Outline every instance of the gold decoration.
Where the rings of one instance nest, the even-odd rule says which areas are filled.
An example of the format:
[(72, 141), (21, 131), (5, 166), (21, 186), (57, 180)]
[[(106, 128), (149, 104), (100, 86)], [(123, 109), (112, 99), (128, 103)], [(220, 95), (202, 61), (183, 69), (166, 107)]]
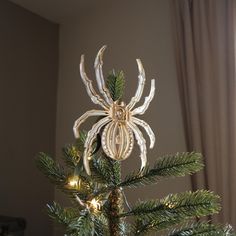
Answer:
[(70, 155), (75, 158), (78, 158), (79, 156), (79, 152), (75, 146), (72, 146), (70, 149)]
[(89, 209), (96, 213), (100, 211), (101, 209), (101, 203), (98, 199), (94, 198), (92, 200), (87, 202), (89, 204), (87, 204)]
[(68, 187), (72, 189), (79, 189), (80, 187), (81, 181), (79, 177), (80, 176), (74, 175), (68, 178)]
[(149, 125), (144, 121), (134, 116), (144, 114), (153, 98), (155, 93), (155, 80), (151, 79), (151, 89), (149, 94), (142, 105), (134, 109), (134, 107), (141, 99), (145, 83), (145, 72), (140, 59), (136, 59), (139, 72), (139, 80), (137, 89), (135, 95), (127, 105), (123, 102), (113, 101), (109, 92), (105, 85), (102, 69), (103, 63), (103, 54), (106, 46), (103, 46), (99, 51), (96, 57), (94, 67), (98, 88), (103, 98), (100, 97), (95, 91), (92, 85), (92, 81), (87, 77), (84, 66), (84, 55), (81, 56), (80, 69), (80, 73), (83, 81), (86, 87), (87, 92), (93, 103), (100, 105), (105, 110), (92, 110), (88, 111), (75, 121), (73, 129), (75, 137), (79, 139), (79, 127), (89, 116), (102, 116), (103, 118), (93, 125), (92, 129), (88, 133), (84, 147), (85, 147), (83, 159), (86, 172), (91, 175), (89, 164), (89, 159), (91, 159), (92, 147), (93, 141), (103, 126), (104, 128), (102, 135), (102, 147), (107, 156), (116, 160), (123, 160), (129, 157), (134, 145), (134, 135), (140, 148), (141, 170), (146, 166), (147, 161), (146, 152), (146, 142), (138, 126), (141, 126), (147, 133), (150, 139), (150, 148), (153, 148), (155, 141), (155, 136)]
[(172, 203), (168, 202), (170, 203), (166, 203), (165, 205), (166, 207), (171, 209), (176, 207), (176, 204)]

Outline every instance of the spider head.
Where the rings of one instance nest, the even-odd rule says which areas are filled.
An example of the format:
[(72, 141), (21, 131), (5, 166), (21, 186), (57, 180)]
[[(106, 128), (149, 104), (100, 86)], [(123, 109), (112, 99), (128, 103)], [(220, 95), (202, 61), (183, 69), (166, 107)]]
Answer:
[(128, 120), (129, 116), (129, 112), (127, 111), (125, 103), (123, 102), (118, 103), (118, 101), (117, 101), (115, 102), (114, 102), (111, 108), (111, 114), (110, 112), (113, 121), (124, 122)]

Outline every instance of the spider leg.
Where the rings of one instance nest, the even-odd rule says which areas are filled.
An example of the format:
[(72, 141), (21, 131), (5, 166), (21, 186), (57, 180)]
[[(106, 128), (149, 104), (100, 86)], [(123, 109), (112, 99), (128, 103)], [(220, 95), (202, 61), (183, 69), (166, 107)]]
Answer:
[(88, 117), (93, 116), (106, 116), (107, 114), (107, 112), (102, 110), (90, 110), (85, 113), (75, 121), (73, 128), (73, 130), (75, 138), (79, 138), (79, 128), (80, 126)]
[(130, 110), (134, 107), (136, 103), (140, 101), (143, 91), (145, 83), (146, 78), (145, 76), (145, 72), (140, 59), (135, 60), (137, 61), (138, 68), (139, 72), (138, 79), (139, 77), (138, 86), (136, 92), (134, 96), (135, 97), (132, 97), (130, 102), (127, 106), (128, 109)]
[(108, 89), (106, 87), (104, 80), (102, 68), (103, 64), (103, 54), (106, 48), (106, 46), (103, 46), (99, 51), (96, 57), (94, 64), (95, 73), (98, 86), (100, 93), (103, 95), (105, 100), (109, 105), (113, 103), (113, 101), (110, 94)]
[(92, 126), (92, 128), (88, 133), (86, 141), (84, 146), (85, 148), (83, 156), (83, 161), (85, 169), (88, 175), (91, 175), (91, 173), (89, 165), (89, 158), (91, 154), (92, 150), (92, 143), (94, 139), (95, 139), (97, 134), (100, 132), (101, 128), (109, 122), (111, 121), (111, 118), (109, 117), (104, 117)]
[(147, 158), (146, 154), (147, 154), (146, 146), (146, 142), (142, 134), (142, 133), (136, 125), (131, 121), (129, 123), (128, 121), (128, 126), (131, 128), (134, 133), (135, 137), (140, 148), (141, 167), (140, 171), (141, 173), (144, 169), (147, 163)]
[(150, 148), (153, 148), (155, 143), (155, 135), (150, 126), (144, 121), (135, 117), (132, 117), (131, 119), (133, 123), (134, 123), (144, 128), (148, 135), (150, 139)]
[(92, 85), (92, 82), (88, 77), (85, 71), (84, 62), (84, 55), (81, 56), (80, 67), (80, 74), (83, 81), (85, 85), (87, 92), (91, 99), (93, 103), (97, 104), (101, 106), (105, 109), (109, 108), (108, 107), (108, 104), (97, 94)]
[(141, 115), (145, 113), (145, 112), (148, 108), (155, 94), (155, 81), (153, 78), (151, 81), (151, 87), (149, 95), (146, 98), (145, 96), (145, 100), (143, 104), (144, 105), (140, 105), (142, 106), (136, 108), (132, 111), (132, 115), (137, 115), (135, 114)]

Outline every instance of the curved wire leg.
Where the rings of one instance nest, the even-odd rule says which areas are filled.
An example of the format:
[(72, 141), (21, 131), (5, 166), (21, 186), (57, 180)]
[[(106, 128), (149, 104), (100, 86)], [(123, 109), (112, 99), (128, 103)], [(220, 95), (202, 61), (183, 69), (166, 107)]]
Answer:
[(100, 92), (103, 96), (108, 105), (113, 103), (109, 90), (106, 87), (104, 80), (102, 69), (103, 63), (103, 54), (106, 48), (106, 46), (103, 46), (99, 51), (95, 59), (94, 66), (96, 78), (98, 86)]
[(101, 128), (109, 122), (111, 121), (111, 118), (107, 117), (106, 117), (104, 118), (103, 118), (93, 125), (91, 130), (88, 133), (86, 141), (84, 146), (85, 148), (83, 156), (83, 161), (85, 169), (88, 175), (91, 175), (91, 173), (89, 165), (89, 158), (91, 154), (92, 144), (93, 140), (95, 139), (97, 134), (100, 132)]
[(132, 97), (130, 102), (127, 106), (128, 109), (130, 110), (134, 107), (136, 103), (140, 101), (143, 91), (145, 83), (146, 78), (145, 76), (145, 72), (140, 59), (135, 60), (137, 61), (138, 68), (139, 72), (138, 79), (139, 77), (138, 86), (136, 92), (134, 96), (135, 97)]
[(131, 119), (133, 122), (134, 123), (144, 128), (148, 135), (150, 140), (150, 148), (153, 148), (155, 143), (155, 135), (153, 131), (149, 125), (144, 121), (135, 117), (132, 117)]
[(128, 126), (132, 129), (135, 135), (135, 137), (140, 148), (140, 152), (141, 164), (140, 172), (142, 172), (146, 166), (147, 164), (147, 157), (146, 155), (147, 151), (146, 146), (146, 142), (142, 134), (142, 133), (136, 125), (132, 122), (128, 122)]
[(151, 87), (149, 95), (146, 97), (145, 98), (144, 104), (141, 106), (136, 108), (132, 111), (132, 115), (136, 115), (137, 114), (141, 115), (145, 113), (145, 112), (148, 108), (155, 94), (155, 81), (153, 78), (151, 81)]
[(107, 109), (109, 106), (109, 104), (108, 104), (97, 94), (92, 85), (92, 82), (88, 77), (85, 71), (84, 62), (84, 55), (81, 56), (80, 67), (80, 74), (84, 84), (85, 84), (86, 90), (91, 99), (94, 104), (97, 104), (101, 106), (105, 109)]
[(85, 122), (86, 119), (91, 116), (102, 116), (107, 115), (107, 112), (102, 110), (90, 110), (85, 113), (75, 121), (73, 128), (73, 130), (75, 138), (79, 138), (79, 128), (82, 123)]

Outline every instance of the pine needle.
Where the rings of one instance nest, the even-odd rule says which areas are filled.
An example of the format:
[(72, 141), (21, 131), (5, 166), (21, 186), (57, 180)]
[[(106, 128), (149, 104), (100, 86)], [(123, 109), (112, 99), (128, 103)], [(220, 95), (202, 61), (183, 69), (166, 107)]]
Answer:
[(186, 152), (184, 153), (178, 153), (174, 155), (170, 155), (158, 158), (153, 168), (151, 170), (148, 166), (143, 173), (135, 172), (127, 176), (123, 182), (118, 185), (121, 187), (136, 187), (144, 185), (155, 184), (160, 180), (164, 178), (173, 177), (181, 177), (187, 175), (192, 174), (197, 172), (203, 168), (202, 157), (200, 153), (191, 152), (191, 153)]

